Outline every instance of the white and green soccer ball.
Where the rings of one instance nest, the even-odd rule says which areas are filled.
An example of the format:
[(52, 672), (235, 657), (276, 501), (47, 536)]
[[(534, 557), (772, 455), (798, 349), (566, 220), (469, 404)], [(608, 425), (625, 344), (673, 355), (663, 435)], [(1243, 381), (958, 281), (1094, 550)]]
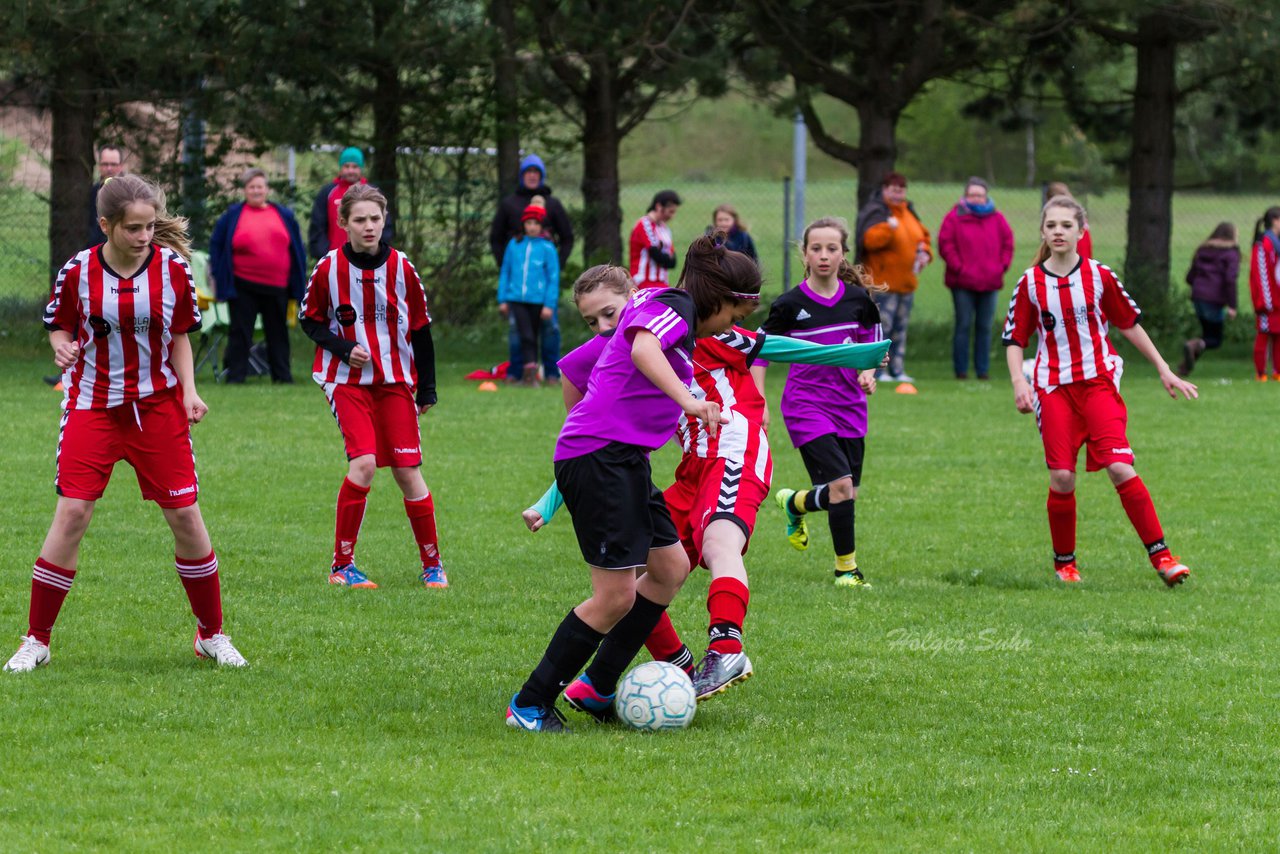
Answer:
[(695, 715), (698, 700), (691, 681), (682, 669), (668, 662), (650, 661), (635, 667), (619, 682), (616, 693), (615, 710), (618, 718), (635, 729), (653, 731), (688, 728)]

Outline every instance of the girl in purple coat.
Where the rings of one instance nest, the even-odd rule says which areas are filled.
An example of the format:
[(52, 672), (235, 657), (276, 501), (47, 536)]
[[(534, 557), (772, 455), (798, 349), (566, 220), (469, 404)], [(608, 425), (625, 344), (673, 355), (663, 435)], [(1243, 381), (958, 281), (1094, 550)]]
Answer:
[(953, 340), (953, 367), (957, 379), (967, 379), (971, 339), (974, 347), (974, 367), (979, 380), (989, 380), (990, 340), (997, 295), (1003, 285), (1003, 278), (1012, 261), (1014, 248), (1012, 231), (1003, 215), (996, 210), (989, 196), (987, 183), (978, 177), (970, 177), (966, 184), (964, 196), (945, 217), (938, 234), (938, 247), (946, 267), (944, 282), (951, 291), (956, 319)]
[(1202, 330), (1202, 337), (1188, 339), (1183, 345), (1183, 357), (1177, 372), (1184, 377), (1190, 374), (1198, 358), (1207, 350), (1219, 348), (1223, 341), (1224, 319), (1235, 319), (1237, 312), (1237, 281), (1241, 256), (1236, 228), (1231, 222), (1221, 222), (1205, 242), (1198, 246), (1185, 279), (1191, 288), (1191, 299)]

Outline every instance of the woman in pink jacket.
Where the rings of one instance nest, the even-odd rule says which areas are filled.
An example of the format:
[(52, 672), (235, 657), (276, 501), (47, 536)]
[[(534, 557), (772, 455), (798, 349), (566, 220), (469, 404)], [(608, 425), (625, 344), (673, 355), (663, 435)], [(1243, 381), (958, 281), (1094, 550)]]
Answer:
[(991, 333), (997, 294), (1003, 285), (1003, 278), (1011, 263), (1014, 249), (1012, 232), (1004, 216), (996, 210), (989, 197), (987, 183), (979, 177), (970, 177), (966, 184), (964, 196), (945, 217), (938, 234), (938, 247), (946, 268), (944, 281), (952, 293), (956, 320), (953, 341), (953, 365), (957, 379), (967, 379), (970, 341), (974, 343), (974, 367), (979, 380), (989, 379)]

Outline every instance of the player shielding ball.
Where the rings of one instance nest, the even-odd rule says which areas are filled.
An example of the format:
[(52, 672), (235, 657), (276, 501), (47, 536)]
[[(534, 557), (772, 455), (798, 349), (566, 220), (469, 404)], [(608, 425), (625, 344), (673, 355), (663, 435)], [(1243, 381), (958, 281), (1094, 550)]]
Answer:
[[(1110, 268), (1077, 252), (1086, 217), (1083, 208), (1072, 198), (1060, 196), (1050, 199), (1042, 210), (1041, 229), (1043, 241), (1034, 266), (1026, 271), (1014, 289), (1003, 336), (1017, 410), (1036, 413), (1050, 475), (1047, 508), (1056, 575), (1066, 583), (1081, 581), (1075, 556), (1076, 528), (1075, 473), (1080, 446), (1086, 446), (1087, 471), (1106, 470), (1158, 576), (1170, 587), (1184, 582), (1191, 571), (1171, 554), (1149, 493), (1134, 467), (1134, 454), (1126, 435), (1127, 410), (1118, 390), (1122, 364), (1107, 338), (1111, 324), (1158, 369), (1160, 381), (1171, 397), (1198, 398), (1197, 387), (1175, 375), (1139, 323), (1140, 311)], [(1033, 371), (1034, 389), (1023, 374), (1024, 350), (1033, 332), (1039, 340)]]
[(63, 370), (64, 397), (55, 475), (58, 499), (53, 519), (33, 572), (28, 634), (3, 669), (14, 672), (30, 671), (50, 661), (50, 634), (77, 572), (79, 547), (116, 463), (123, 460), (133, 466), (144, 499), (158, 503), (174, 537), (176, 569), (197, 622), (194, 653), (222, 665), (245, 666), (247, 662), (224, 633), (218, 561), (200, 512), (190, 430), (209, 411), (196, 390), (189, 332), (201, 325), (187, 259), (189, 248), (185, 220), (167, 215), (161, 191), (139, 176), (125, 175), (107, 181), (97, 195), (97, 211), (106, 242), (76, 254), (60, 270), (44, 318), (56, 364)]
[(381, 241), (388, 202), (379, 190), (359, 183), (346, 191), (339, 205), (339, 222), (348, 234), (348, 242), (324, 256), (313, 271), (300, 313), (302, 327), (317, 345), (312, 378), (322, 387), (341, 432), (349, 464), (337, 501), (334, 550), (329, 583), (354, 588), (377, 588), (355, 564), (355, 550), (376, 468), (389, 466), (400, 489), (421, 560), (420, 582), (429, 588), (445, 588), (449, 583), (439, 554), (433, 498), (421, 474), (422, 453), (418, 418), (436, 403), (434, 349), (424, 289), (414, 266), (402, 253)]

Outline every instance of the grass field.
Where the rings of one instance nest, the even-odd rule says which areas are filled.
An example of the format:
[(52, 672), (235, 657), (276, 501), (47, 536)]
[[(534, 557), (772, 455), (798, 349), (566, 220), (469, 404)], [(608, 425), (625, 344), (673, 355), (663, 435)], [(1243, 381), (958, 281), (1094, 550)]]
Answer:
[[(309, 381), (290, 388), (201, 386), (212, 413), (195, 431), (204, 512), (221, 560), (229, 632), (253, 667), (222, 672), (191, 656), (192, 619), (172, 567), (171, 540), (156, 508), (140, 502), (130, 469), (121, 464), (83, 546), (79, 578), (55, 631), (52, 666), (0, 681), (0, 850), (169, 850), (194, 844), (221, 850), (852, 850), (1248, 850), (1274, 847), (1280, 828), (1274, 725), (1280, 683), (1274, 665), (1280, 610), (1272, 533), (1279, 497), (1273, 451), (1280, 387), (1252, 383), (1247, 362), (1210, 356), (1197, 373), (1205, 396), (1193, 403), (1167, 401), (1149, 369), (1132, 364), (1125, 378), (1132, 441), (1174, 548), (1194, 570), (1190, 582), (1171, 592), (1157, 580), (1104, 475), (1081, 477), (1080, 557), (1085, 583), (1066, 589), (1052, 578), (1044, 510), (1046, 476), (1032, 420), (1015, 413), (1006, 383), (955, 383), (945, 363), (916, 363), (919, 396), (876, 395), (858, 520), (860, 561), (875, 587), (854, 592), (831, 586), (829, 539), (821, 523), (806, 555), (786, 546), (777, 509), (766, 505), (748, 561), (754, 592), (745, 632), (756, 678), (703, 705), (690, 731), (649, 736), (578, 721), (570, 738), (538, 737), (505, 728), (502, 709), (539, 656), (554, 625), (588, 590), (567, 517), (531, 536), (517, 516), (550, 479), (550, 450), (562, 415), (557, 391), (508, 389), (484, 395), (458, 378), (481, 357), (442, 343), (441, 405), (424, 419), (427, 479), (436, 494), (450, 590), (417, 589), (414, 549), (394, 484), (384, 472), (376, 481), (359, 548), (360, 564), (383, 588), (371, 592), (326, 586), (334, 496), (345, 470), (339, 440), (321, 393)], [(0, 429), (6, 436), (0, 522), (7, 546), (0, 596), (7, 657), (25, 626), (31, 567), (50, 518), (58, 398), (38, 381), (48, 364), (25, 350), (10, 354), (0, 378)], [(671, 613), (695, 650), (704, 641), (706, 573), (695, 573)], [(775, 428), (776, 485), (802, 483), (804, 469), (781, 429)], [(677, 460), (670, 446), (653, 455), (661, 486)]]

